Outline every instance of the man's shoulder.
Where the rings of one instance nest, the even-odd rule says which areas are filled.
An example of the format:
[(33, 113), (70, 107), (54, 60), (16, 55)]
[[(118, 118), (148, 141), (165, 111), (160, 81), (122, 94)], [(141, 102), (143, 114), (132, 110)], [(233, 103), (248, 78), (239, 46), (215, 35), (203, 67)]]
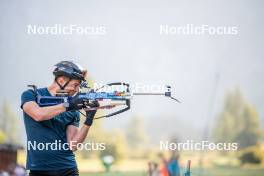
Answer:
[(50, 95), (48, 91), (47, 87), (42, 87), (44, 88), (40, 88), (36, 89), (37, 92), (42, 95)]
[[(26, 89), (28, 90), (24, 90), (21, 96), (21, 109), (23, 105), (23, 104), (30, 101), (35, 101), (36, 99), (36, 94), (33, 89)], [(45, 89), (47, 88), (39, 88), (41, 89), (37, 89), (37, 92), (41, 95), (48, 95), (45, 93)]]
[[(41, 94), (45, 94), (47, 91), (47, 87), (42, 87), (44, 88), (37, 88), (36, 91)], [(29, 89), (23, 91), (22, 94), (35, 94), (35, 91), (34, 90), (29, 88)]]
[(26, 89), (28, 90), (24, 90), (21, 95), (22, 99), (24, 97), (33, 97), (34, 95), (34, 93), (32, 89)]

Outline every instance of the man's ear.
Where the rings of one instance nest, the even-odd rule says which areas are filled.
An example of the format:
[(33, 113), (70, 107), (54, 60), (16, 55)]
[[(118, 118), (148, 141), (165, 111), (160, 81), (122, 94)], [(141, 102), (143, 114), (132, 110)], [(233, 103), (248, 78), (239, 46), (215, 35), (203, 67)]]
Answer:
[(61, 76), (57, 78), (57, 80), (60, 85), (64, 85), (68, 78), (63, 76)]

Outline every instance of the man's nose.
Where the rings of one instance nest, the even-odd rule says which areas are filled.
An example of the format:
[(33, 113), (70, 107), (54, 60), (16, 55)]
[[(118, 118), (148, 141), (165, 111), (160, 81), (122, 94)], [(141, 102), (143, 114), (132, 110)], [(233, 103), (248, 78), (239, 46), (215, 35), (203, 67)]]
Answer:
[(78, 92), (80, 88), (81, 87), (77, 86), (74, 88), (76, 92)]

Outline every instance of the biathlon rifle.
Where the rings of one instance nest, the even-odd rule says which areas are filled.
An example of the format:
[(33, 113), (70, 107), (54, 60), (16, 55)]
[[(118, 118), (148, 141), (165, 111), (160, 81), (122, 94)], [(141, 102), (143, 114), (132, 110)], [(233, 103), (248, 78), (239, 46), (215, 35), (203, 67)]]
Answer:
[[(171, 86), (166, 86), (166, 87), (165, 91), (161, 92), (133, 92), (130, 90), (130, 86), (128, 83), (118, 82), (110, 83), (98, 88), (98, 89), (94, 90), (89, 88), (87, 83), (84, 81), (81, 85), (81, 89), (85, 88), (89, 90), (88, 91), (76, 93), (78, 94), (74, 96), (79, 96), (79, 97), (84, 99), (83, 106), (84, 104), (84, 110), (87, 111), (101, 109), (110, 109), (114, 108), (118, 106), (124, 106), (123, 108), (109, 114), (94, 118), (97, 119), (106, 117), (109, 117), (122, 113), (129, 110), (130, 108), (130, 102), (133, 96), (142, 95), (162, 95), (166, 97), (168, 97), (178, 102), (180, 102), (179, 100), (173, 97), (172, 98), (171, 90)], [(73, 97), (71, 97), (66, 95), (65, 94), (61, 96), (43, 96), (38, 93), (37, 88), (35, 85), (27, 85), (32, 88), (36, 97), (36, 101), (38, 105), (42, 107), (47, 106), (51, 106), (60, 104), (68, 101), (68, 99)], [(99, 91), (106, 87), (118, 86), (122, 86), (123, 87), (122, 91), (113, 91), (111, 92)], [(97, 107), (90, 107), (91, 103), (96, 100), (96, 101), (111, 100), (108, 104)], [(79, 112), (84, 115), (81, 111)]]

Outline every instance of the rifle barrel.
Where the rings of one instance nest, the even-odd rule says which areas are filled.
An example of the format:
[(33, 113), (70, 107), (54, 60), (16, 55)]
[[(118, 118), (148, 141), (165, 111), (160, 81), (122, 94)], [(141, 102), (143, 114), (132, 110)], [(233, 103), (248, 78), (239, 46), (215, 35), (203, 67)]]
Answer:
[(153, 92), (153, 93), (148, 92), (134, 92), (133, 95), (165, 95), (164, 91), (163, 93), (155, 92), (157, 93)]

